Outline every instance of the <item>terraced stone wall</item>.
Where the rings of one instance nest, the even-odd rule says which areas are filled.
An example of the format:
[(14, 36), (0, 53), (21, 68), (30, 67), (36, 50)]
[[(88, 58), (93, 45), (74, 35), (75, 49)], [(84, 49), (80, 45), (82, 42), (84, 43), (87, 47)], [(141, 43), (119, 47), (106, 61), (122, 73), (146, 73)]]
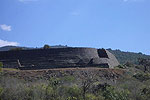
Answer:
[[(18, 63), (20, 63), (22, 68), (23, 67), (32, 68), (36, 69), (41, 68), (47, 68), (64, 67), (83, 67), (93, 66), (108, 65), (108, 67), (114, 67), (110, 65), (108, 59), (109, 61), (110, 59), (105, 49), (86, 48), (85, 48), (53, 48), (49, 49), (38, 49), (28, 50), (10, 51), (6, 51), (0, 52), (0, 61), (2, 61), (4, 65), (4, 67), (9, 68), (16, 68), (20, 67)], [(108, 60), (107, 61), (103, 62), (104, 59)], [(100, 61), (98, 60), (103, 59)], [(117, 58), (112, 58), (115, 59)], [(96, 61), (98, 62), (95, 62)], [(117, 63), (118, 65), (118, 62)]]

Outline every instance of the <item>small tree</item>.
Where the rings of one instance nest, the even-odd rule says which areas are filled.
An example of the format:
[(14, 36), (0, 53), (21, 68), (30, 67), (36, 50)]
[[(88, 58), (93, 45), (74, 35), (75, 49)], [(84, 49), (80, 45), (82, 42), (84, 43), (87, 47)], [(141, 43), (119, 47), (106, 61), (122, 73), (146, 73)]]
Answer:
[(124, 66), (129, 67), (134, 67), (134, 64), (131, 62), (127, 61), (124, 65)]
[(73, 86), (68, 88), (67, 92), (69, 96), (67, 99), (68, 100), (79, 100), (80, 99), (81, 89), (76, 85)]
[(60, 79), (58, 78), (50, 78), (48, 86), (46, 88), (46, 96), (45, 100), (58, 100), (59, 95), (58, 94), (58, 89), (60, 85)]
[(138, 60), (139, 64), (139, 65), (143, 65), (144, 67), (144, 72), (149, 71), (150, 63), (150, 59), (139, 58)]
[(45, 49), (49, 49), (51, 47), (49, 45), (45, 44), (43, 48)]
[(93, 84), (94, 83), (96, 82), (96, 78), (95, 74), (91, 73), (89, 70), (89, 69), (85, 71), (84, 72), (84, 73), (78, 77), (82, 77), (81, 78), (80, 82), (81, 81), (80, 87), (81, 85), (82, 93), (81, 92), (83, 99), (84, 100), (86, 100), (86, 94), (90, 91)]

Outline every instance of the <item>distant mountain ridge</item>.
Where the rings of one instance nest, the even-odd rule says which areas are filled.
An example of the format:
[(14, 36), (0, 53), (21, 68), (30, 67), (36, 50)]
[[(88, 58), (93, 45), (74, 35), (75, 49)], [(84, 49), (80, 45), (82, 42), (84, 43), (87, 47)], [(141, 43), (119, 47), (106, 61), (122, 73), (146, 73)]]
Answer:
[(17, 48), (17, 46), (3, 46), (5, 47), (0, 47), (0, 51), (8, 51), (12, 49)]
[(34, 48), (25, 47), (13, 46), (3, 46), (5, 47), (0, 47), (0, 51), (7, 51), (17, 48), (21, 48), (25, 50), (29, 49), (33, 49)]
[[(5, 47), (0, 47), (0, 51), (8, 51), (12, 49), (18, 48), (22, 48), (23, 50), (32, 49), (41, 49), (39, 48), (26, 47), (14, 46), (3, 46)], [(65, 45), (66, 46), (60, 45), (57, 45), (53, 46), (49, 46), (52, 48), (67, 48), (69, 46)], [(42, 47), (41, 46), (41, 48), (42, 48)]]

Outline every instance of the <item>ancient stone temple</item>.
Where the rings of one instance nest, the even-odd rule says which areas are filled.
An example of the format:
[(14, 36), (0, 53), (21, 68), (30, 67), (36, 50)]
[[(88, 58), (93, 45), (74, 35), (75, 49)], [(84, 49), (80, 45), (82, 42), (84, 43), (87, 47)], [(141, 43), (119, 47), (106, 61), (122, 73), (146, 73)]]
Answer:
[(108, 51), (104, 49), (86, 48), (82, 48), (74, 47), (76, 48), (69, 47), (71, 48), (59, 48), (41, 49), (24, 50), (8, 51), (1, 51), (0, 54), (0, 62), (3, 62), (4, 67), (7, 68), (11, 68), (30, 69), (35, 69), (52, 68), (59, 68), (78, 67), (97, 67), (112, 68), (119, 65), (119, 64), (115, 56)]

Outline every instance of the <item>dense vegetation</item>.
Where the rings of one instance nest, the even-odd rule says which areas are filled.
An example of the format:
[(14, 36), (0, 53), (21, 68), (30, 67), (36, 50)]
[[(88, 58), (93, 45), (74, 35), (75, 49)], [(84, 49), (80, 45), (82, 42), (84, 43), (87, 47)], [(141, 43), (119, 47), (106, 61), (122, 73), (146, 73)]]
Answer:
[(135, 64), (138, 64), (138, 59), (141, 58), (150, 59), (150, 56), (148, 55), (142, 54), (141, 52), (137, 53), (130, 52), (126, 52), (119, 50), (106, 49), (109, 51), (116, 56), (116, 57), (121, 64), (124, 64), (128, 62)]
[[(57, 74), (53, 73), (52, 76), (50, 76), (45, 79), (46, 76), (40, 77), (39, 78), (35, 80), (24, 78), (19, 78), (19, 76), (15, 75), (15, 78), (12, 73), (10, 76), (6, 76), (2, 71), (1, 73), (0, 88), (0, 100), (149, 100), (150, 96), (150, 74), (148, 71), (144, 71), (140, 69), (139, 69), (141, 65), (134, 65), (131, 67), (120, 67), (119, 69), (121, 68), (121, 70), (126, 70), (126, 73), (121, 77), (117, 79), (112, 81), (105, 72), (103, 76), (107, 79), (104, 81), (102, 80), (96, 75), (87, 70), (87, 71), (81, 73), (85, 75), (80, 77), (74, 75), (73, 76), (71, 72), (67, 72), (71, 74), (69, 75), (68, 75), (62, 71), (63, 72)], [(12, 71), (14, 70), (10, 69), (8, 70)], [(117, 66), (116, 69), (118, 69), (119, 68)], [(31, 77), (34, 77), (34, 73), (33, 76)], [(114, 76), (113, 74), (112, 77)]]

